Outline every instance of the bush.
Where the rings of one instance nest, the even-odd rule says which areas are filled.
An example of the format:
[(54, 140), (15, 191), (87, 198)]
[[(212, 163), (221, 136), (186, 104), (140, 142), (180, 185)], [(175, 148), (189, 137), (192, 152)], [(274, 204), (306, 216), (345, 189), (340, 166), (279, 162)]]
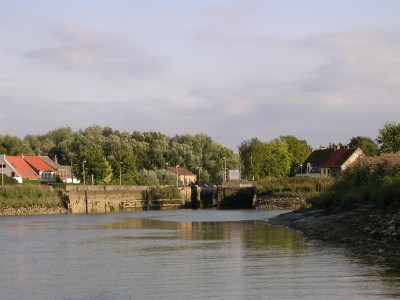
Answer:
[(332, 210), (337, 210), (353, 208), (365, 204), (372, 204), (377, 207), (400, 206), (400, 153), (392, 154), (384, 154), (374, 157), (367, 157), (355, 163), (343, 172), (342, 174), (327, 191), (311, 198), (309, 201), (314, 208), (328, 208)]
[(0, 207), (12, 207), (16, 208), (23, 207), (35, 206), (44, 207), (57, 207), (62, 206), (60, 199), (57, 194), (52, 188), (47, 186), (27, 185), (9, 185), (0, 187)]
[(166, 199), (180, 199), (181, 196), (180, 195), (179, 189), (175, 187), (160, 187), (158, 188), (153, 188), (149, 191), (149, 195), (155, 200)]
[(257, 186), (256, 187), (258, 196), (262, 196), (264, 195), (278, 197), (302, 197), (300, 198), (308, 197), (317, 193), (325, 190), (329, 188), (333, 182), (333, 178), (326, 178), (316, 179), (304, 177), (297, 177), (293, 178), (266, 178), (257, 182)]

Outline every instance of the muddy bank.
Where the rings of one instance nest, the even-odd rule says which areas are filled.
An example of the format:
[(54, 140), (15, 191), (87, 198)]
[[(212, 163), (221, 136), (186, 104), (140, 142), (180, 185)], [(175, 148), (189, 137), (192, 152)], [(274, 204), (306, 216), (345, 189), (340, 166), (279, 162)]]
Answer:
[(0, 216), (9, 216), (28, 215), (38, 215), (59, 214), (63, 214), (67, 213), (67, 210), (63, 207), (47, 207), (33, 206), (29, 206), (31, 207), (12, 208), (14, 207), (0, 208)]
[(268, 197), (264, 196), (264, 197), (257, 198), (254, 204), (254, 208), (258, 210), (297, 210), (303, 208), (305, 208), (309, 206), (305, 198), (295, 197)]
[(356, 209), (334, 213), (328, 213), (324, 210), (310, 209), (301, 210), (281, 215), (269, 220), (270, 224), (285, 226), (302, 232), (306, 237), (346, 246), (350, 248), (353, 253), (380, 259), (384, 259), (388, 262), (396, 265), (400, 265), (400, 212), (397, 210), (381, 210), (375, 209), (369, 206), (365, 206)]

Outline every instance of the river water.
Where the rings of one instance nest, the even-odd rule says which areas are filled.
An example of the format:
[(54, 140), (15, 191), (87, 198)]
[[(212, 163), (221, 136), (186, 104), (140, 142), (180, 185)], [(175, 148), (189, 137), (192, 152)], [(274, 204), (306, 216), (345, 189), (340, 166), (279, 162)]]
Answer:
[(383, 264), (368, 264), (364, 259), (355, 257), (342, 248), (332, 247), (313, 241), (308, 241), (298, 232), (277, 226), (266, 225), (266, 219), (283, 212), (277, 211), (240, 210), (232, 211), (202, 210), (176, 210), (172, 211), (152, 211), (90, 215), (57, 215), (0, 217), (0, 299), (222, 299), (394, 299), (400, 297), (400, 275)]

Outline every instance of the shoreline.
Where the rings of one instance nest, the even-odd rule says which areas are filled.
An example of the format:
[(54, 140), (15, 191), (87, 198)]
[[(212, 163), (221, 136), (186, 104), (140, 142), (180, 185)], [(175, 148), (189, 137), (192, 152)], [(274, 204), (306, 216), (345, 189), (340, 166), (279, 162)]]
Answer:
[(400, 266), (400, 212), (397, 210), (392, 210), (388, 209), (384, 210), (376, 209), (370, 206), (363, 206), (352, 210), (342, 211), (332, 213), (319, 209), (304, 209), (282, 214), (267, 221), (270, 225), (278, 225), (290, 228), (302, 232), (308, 239), (320, 240), (335, 245), (343, 246), (351, 250), (354, 254), (375, 259), (383, 260), (392, 265)]
[(41, 215), (62, 214), (66, 214), (69, 212), (63, 207), (45, 207), (35, 206), (32, 206), (28, 207), (21, 207), (17, 208), (11, 207), (0, 208), (0, 217), (3, 216), (15, 216), (34, 215)]

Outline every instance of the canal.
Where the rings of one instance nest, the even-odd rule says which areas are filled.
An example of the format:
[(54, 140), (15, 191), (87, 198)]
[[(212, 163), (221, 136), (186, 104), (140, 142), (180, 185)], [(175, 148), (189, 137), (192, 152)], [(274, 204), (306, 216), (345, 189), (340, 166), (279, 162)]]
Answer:
[(62, 215), (0, 217), (0, 299), (230, 299), (392, 299), (400, 297), (400, 273), (381, 263), (370, 264), (362, 257), (355, 257), (345, 249), (326, 245), (320, 242), (307, 240), (298, 232), (277, 226), (268, 225), (265, 221), (283, 211), (242, 210), (228, 211), (206, 210), (173, 210), (81, 215), (74, 214)]

